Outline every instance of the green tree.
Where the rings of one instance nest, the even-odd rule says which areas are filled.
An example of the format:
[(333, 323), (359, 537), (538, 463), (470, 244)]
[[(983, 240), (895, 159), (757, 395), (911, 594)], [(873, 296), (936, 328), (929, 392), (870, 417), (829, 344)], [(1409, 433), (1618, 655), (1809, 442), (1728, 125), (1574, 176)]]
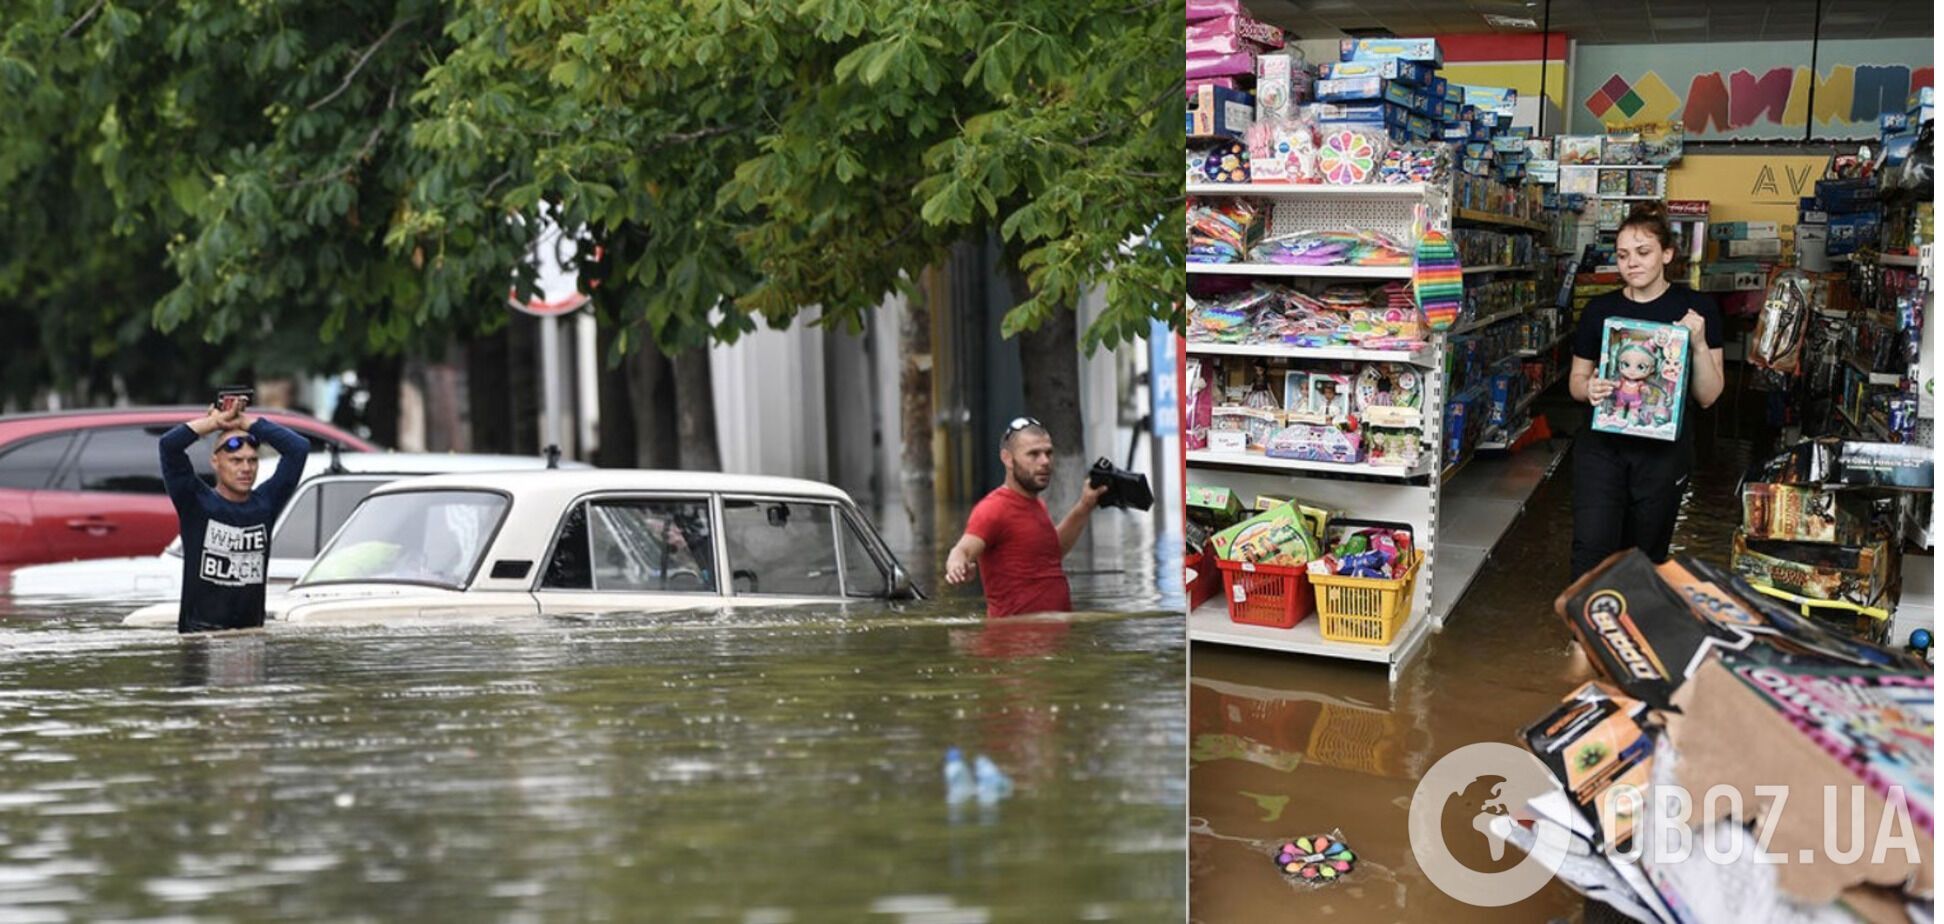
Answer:
[(1106, 287), (1107, 311), (1085, 334), (1089, 346), (1143, 336), (1150, 317), (1178, 320), (1183, 232), (1162, 217), (1179, 199), (1179, 130), (1170, 116), (1180, 95), (1179, 51), (1179, 3), (1067, 2), (910, 4), (888, 0), (650, 0), (621, 4), (514, 0), (470, 6), (447, 29), (458, 47), (428, 75), (415, 139), (442, 160), (395, 234), (394, 244), (447, 251), (462, 230), (485, 234), (497, 211), (526, 212), (544, 197), (562, 208), (564, 223), (586, 223), (612, 250), (608, 271), (620, 320), (642, 323), (667, 346), (707, 335), (730, 339), (761, 320), (780, 326), (813, 305), (820, 323), (851, 325), (956, 240), (998, 231), (1031, 293), (1006, 319), (1007, 334), (1037, 327), (1094, 286)]
[[(504, 322), (487, 290), (503, 289), (505, 274), (426, 287), (423, 254), (388, 248), (386, 235), (419, 171), (406, 136), (407, 104), (429, 62), (444, 54), (445, 7), (430, 0), (367, 0), (337, 5), (274, 0), (213, 4), (185, 2), (144, 6), (44, 1), (11, 4), (0, 40), (0, 121), (22, 128), (0, 137), (0, 229), (25, 245), (0, 256), (0, 304), (16, 312), (83, 308), (67, 322), (41, 326), (44, 337), (79, 336), (92, 354), (135, 368), (157, 342), (219, 356), (203, 375), (273, 375), (342, 368)], [(504, 254), (518, 253), (518, 229), (505, 228), (496, 242)]]

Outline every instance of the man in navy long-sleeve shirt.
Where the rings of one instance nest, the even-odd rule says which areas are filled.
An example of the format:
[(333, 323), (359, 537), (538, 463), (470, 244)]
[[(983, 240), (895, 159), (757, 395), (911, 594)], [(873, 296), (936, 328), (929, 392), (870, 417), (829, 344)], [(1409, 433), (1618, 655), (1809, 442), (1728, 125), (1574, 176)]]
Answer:
[[(161, 468), (166, 488), (180, 518), (184, 568), (178, 628), (181, 633), (262, 627), (270, 528), (298, 485), (310, 446), (306, 438), (263, 418), (244, 414), (241, 404), (232, 404), (167, 431), (160, 439)], [(213, 490), (196, 476), (186, 454), (199, 438), (214, 433), (219, 435), (211, 456), (217, 484)], [(257, 472), (257, 446), (266, 442), (282, 456), (276, 474), (258, 490), (252, 490)]]

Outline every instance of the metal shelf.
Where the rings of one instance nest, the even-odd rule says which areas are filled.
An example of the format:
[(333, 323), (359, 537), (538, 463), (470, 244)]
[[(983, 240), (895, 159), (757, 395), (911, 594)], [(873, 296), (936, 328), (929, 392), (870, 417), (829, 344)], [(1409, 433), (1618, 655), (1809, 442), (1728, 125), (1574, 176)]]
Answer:
[(1523, 426), (1515, 433), (1503, 441), (1481, 441), (1475, 448), (1479, 450), (1502, 451), (1509, 449), (1531, 429), (1531, 421), (1527, 420)]
[(1448, 333), (1453, 335), (1465, 333), (1486, 327), (1499, 322), (1520, 316), (1526, 313), (1532, 306), (1526, 305), (1520, 307), (1455, 325)]
[(1478, 273), (1507, 272), (1532, 272), (1537, 269), (1530, 265), (1492, 265), (1488, 266), (1469, 266), (1463, 268), (1462, 275), (1470, 275)]
[(1488, 212), (1454, 207), (1452, 211), (1453, 218), (1460, 221), (1499, 225), (1534, 231), (1545, 231), (1546, 227), (1543, 223), (1508, 215), (1501, 215)]
[(1186, 186), (1188, 195), (1238, 195), (1286, 198), (1309, 198), (1391, 196), (1402, 198), (1417, 198), (1424, 195), (1428, 187), (1421, 183), (1393, 184), (1308, 184), (1286, 183), (1191, 183)]
[(1877, 260), (1881, 265), (1914, 268), (1920, 265), (1920, 259), (1914, 256), (1890, 254), (1879, 254)]
[(1326, 347), (1295, 347), (1267, 344), (1260, 345), (1200, 343), (1189, 342), (1186, 348), (1188, 355), (1240, 356), (1295, 359), (1344, 360), (1382, 362), (1397, 362), (1429, 367), (1433, 365), (1435, 353), (1427, 343), (1415, 350), (1372, 350), (1347, 345)]
[(1189, 275), (1209, 275), (1389, 279), (1409, 279), (1413, 274), (1413, 266), (1315, 266), (1251, 263), (1212, 264), (1208, 263), (1188, 263), (1187, 270)]
[(1359, 463), (1340, 463), (1274, 458), (1261, 453), (1251, 452), (1238, 454), (1205, 450), (1186, 451), (1186, 461), (1192, 465), (1224, 465), (1266, 470), (1303, 471), (1365, 476), (1403, 480), (1428, 474), (1432, 463), (1428, 461), (1435, 453), (1424, 453), (1419, 465), (1410, 468)]
[(1320, 632), (1321, 618), (1313, 614), (1292, 628), (1283, 629), (1234, 623), (1229, 617), (1226, 600), (1219, 595), (1196, 609), (1188, 616), (1188, 634), (1192, 641), (1232, 645), (1390, 665), (1394, 676), (1397, 665), (1408, 659), (1422, 642), (1431, 620), (1421, 613), (1413, 613), (1400, 628), (1391, 644), (1383, 646), (1338, 642), (1323, 639)]
[(1517, 351), (1518, 356), (1529, 358), (1536, 358), (1548, 353), (1570, 339), (1572, 331), (1568, 330), (1559, 334), (1551, 341), (1538, 349)]
[(1605, 200), (1628, 201), (1657, 201), (1665, 198), (1663, 194), (1647, 195), (1626, 195), (1612, 194), (1606, 195), (1596, 194), (1593, 198)]
[(1894, 373), (1884, 373), (1874, 372), (1858, 362), (1853, 356), (1845, 355), (1844, 360), (1846, 365), (1865, 376), (1868, 384), (1872, 386), (1898, 386), (1902, 384), (1902, 376)]

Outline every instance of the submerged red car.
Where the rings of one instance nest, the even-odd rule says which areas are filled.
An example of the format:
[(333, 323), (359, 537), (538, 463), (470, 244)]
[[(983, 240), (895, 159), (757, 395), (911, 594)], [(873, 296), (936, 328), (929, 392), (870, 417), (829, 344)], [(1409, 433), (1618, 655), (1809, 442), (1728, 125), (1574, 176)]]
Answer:
[[(0, 566), (159, 553), (178, 533), (177, 518), (162, 481), (157, 440), (170, 428), (206, 412), (205, 408), (183, 406), (70, 411), (0, 416)], [(314, 453), (375, 451), (375, 445), (318, 419), (288, 411), (264, 409), (254, 412), (308, 437)], [(197, 473), (213, 485), (207, 452), (192, 448), (188, 454)]]

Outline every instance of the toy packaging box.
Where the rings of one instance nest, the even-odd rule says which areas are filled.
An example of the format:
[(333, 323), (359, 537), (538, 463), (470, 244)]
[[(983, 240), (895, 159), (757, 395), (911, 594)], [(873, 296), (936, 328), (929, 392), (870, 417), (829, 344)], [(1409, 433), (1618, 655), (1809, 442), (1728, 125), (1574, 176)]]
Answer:
[(1671, 441), (1679, 436), (1688, 384), (1688, 341), (1690, 333), (1684, 326), (1610, 317), (1604, 322), (1599, 377), (1616, 383), (1613, 392), (1594, 411), (1593, 428), (1599, 431)]
[(1793, 485), (1751, 482), (1742, 487), (1743, 525), (1748, 538), (1857, 545), (1870, 541), (1874, 507), (1882, 506), (1889, 510), (1890, 498), (1870, 498), (1861, 492), (1823, 489), (1813, 485)]
[(1624, 784), (1644, 792), (1649, 784), (1653, 747), (1645, 726), (1646, 705), (1599, 681), (1589, 681), (1569, 696), (1557, 709), (1521, 731), (1528, 747), (1564, 787), (1578, 809), (1600, 834), (1601, 842), (1623, 850), (1631, 844), (1636, 813), (1620, 811), (1618, 804), (1609, 804), (1617, 787)]
[(1891, 582), (1890, 550), (1885, 542), (1853, 546), (1752, 539), (1739, 529), (1734, 535), (1730, 562), (1736, 574), (1754, 585), (1770, 587), (1806, 599), (1836, 601), (1864, 607), (1881, 607), (1886, 602), (1883, 598)]

